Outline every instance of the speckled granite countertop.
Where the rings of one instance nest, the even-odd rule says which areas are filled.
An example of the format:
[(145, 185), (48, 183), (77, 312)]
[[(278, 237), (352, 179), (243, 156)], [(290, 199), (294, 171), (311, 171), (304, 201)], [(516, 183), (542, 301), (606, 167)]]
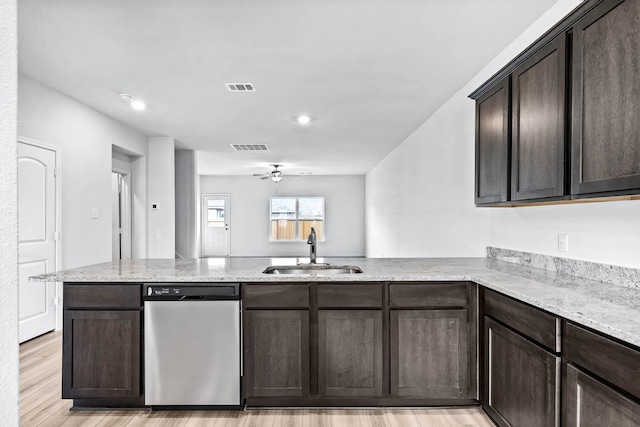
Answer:
[(274, 275), (262, 274), (264, 268), (271, 265), (295, 265), (297, 259), (287, 258), (212, 258), (208, 259), (168, 259), (132, 260), (100, 264), (32, 277), (31, 281), (94, 282), (230, 282), (304, 282), (403, 281), (448, 281), (469, 280), (619, 339), (640, 347), (640, 290), (595, 281), (557, 272), (519, 265), (490, 258), (386, 258), (382, 259), (362, 258), (327, 258), (317, 260), (335, 265), (357, 265), (365, 271), (361, 274), (326, 276)]

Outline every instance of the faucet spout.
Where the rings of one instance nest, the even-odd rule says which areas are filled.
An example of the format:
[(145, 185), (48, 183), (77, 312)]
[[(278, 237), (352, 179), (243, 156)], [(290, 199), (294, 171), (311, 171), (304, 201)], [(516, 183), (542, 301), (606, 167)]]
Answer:
[(312, 226), (310, 229), (310, 233), (308, 236), (307, 242), (310, 246), (310, 263), (312, 264), (316, 264), (317, 260), (316, 249), (316, 241), (317, 243), (315, 230)]

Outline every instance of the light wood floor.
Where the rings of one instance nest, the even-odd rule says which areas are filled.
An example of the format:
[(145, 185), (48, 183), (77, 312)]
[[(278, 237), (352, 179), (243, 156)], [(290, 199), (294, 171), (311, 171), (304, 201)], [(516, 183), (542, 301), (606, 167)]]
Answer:
[(121, 411), (70, 411), (71, 400), (61, 400), (61, 332), (53, 332), (20, 345), (20, 426), (33, 426), (156, 426), (267, 427), (370, 427), (489, 427), (493, 425), (480, 408), (449, 409), (395, 409), (335, 409), (249, 410), (241, 412), (175, 412), (139, 410)]

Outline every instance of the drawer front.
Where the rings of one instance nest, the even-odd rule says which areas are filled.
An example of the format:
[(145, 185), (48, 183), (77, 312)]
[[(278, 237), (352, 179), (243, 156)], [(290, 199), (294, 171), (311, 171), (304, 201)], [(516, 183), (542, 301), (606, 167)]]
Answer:
[(640, 398), (640, 352), (597, 334), (589, 331), (566, 321), (564, 331), (564, 353), (566, 358), (624, 390), (639, 398)]
[(340, 308), (344, 307), (361, 308), (378, 308), (382, 306), (383, 294), (383, 288), (382, 284), (350, 284), (318, 284), (318, 307), (331, 308)]
[(556, 352), (560, 352), (560, 318), (547, 313), (519, 302), (495, 292), (489, 290), (485, 290), (484, 303), (484, 314), (502, 322), (506, 324), (510, 327), (536, 341), (551, 350)]
[(401, 307), (405, 308), (409, 307), (416, 308), (445, 307), (466, 307), (468, 304), (468, 287), (467, 283), (453, 282), (452, 283), (404, 284), (391, 284), (389, 290), (391, 308)]
[(140, 309), (142, 304), (141, 299), (141, 284), (72, 284), (64, 283), (64, 308), (69, 309), (97, 308), (108, 309)]
[(243, 306), (245, 309), (254, 308), (309, 308), (309, 286), (306, 284), (270, 284), (260, 285), (246, 284), (242, 286), (242, 296)]

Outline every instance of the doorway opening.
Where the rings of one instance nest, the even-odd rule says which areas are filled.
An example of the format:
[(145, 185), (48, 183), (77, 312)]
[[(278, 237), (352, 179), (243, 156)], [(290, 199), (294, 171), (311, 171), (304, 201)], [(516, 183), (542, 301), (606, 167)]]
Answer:
[(132, 246), (131, 237), (131, 183), (130, 181), (131, 175), (126, 171), (113, 170), (112, 173), (111, 185), (112, 205), (112, 260), (116, 261), (124, 259), (131, 259)]
[(230, 256), (230, 194), (204, 194), (202, 201), (202, 221), (201, 225), (202, 235), (202, 257), (221, 256)]

